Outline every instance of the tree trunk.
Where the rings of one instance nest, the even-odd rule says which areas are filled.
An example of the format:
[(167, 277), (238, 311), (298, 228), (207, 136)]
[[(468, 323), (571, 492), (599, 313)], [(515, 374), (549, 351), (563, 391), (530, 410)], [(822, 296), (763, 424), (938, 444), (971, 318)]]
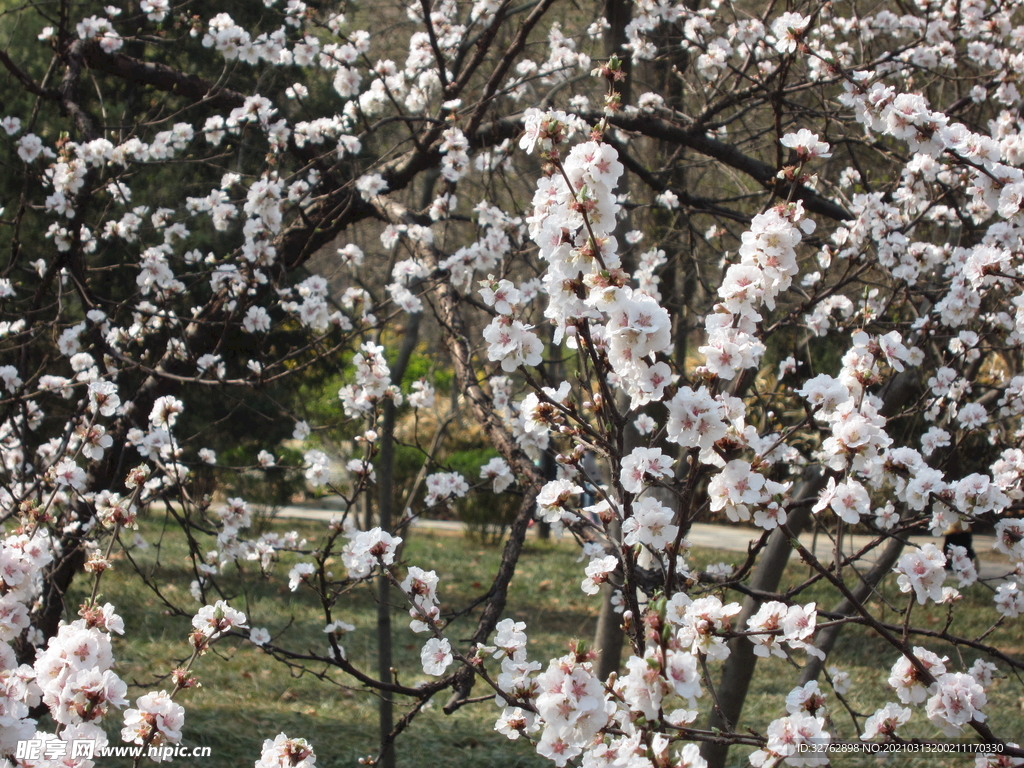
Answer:
[[(611, 673), (619, 670), (624, 635), (620, 616), (614, 609), (612, 598), (616, 590), (611, 583), (607, 582), (601, 585), (601, 606), (595, 636), (593, 649), (597, 655), (597, 664), (596, 673), (599, 679), (606, 680)], [(609, 536), (614, 540), (619, 540), (621, 536), (621, 526), (616, 521), (608, 526)]]
[[(545, 482), (549, 482), (557, 478), (557, 465), (554, 454), (550, 448), (542, 454), (540, 465), (540, 470)], [(541, 540), (549, 540), (551, 536), (551, 524), (545, 521), (541, 520), (536, 522), (538, 538)]]
[[(394, 524), (394, 433), (396, 417), (396, 409), (392, 399), (384, 399), (382, 406), (379, 452), (377, 458), (377, 500), (379, 524), (383, 531), (392, 533)], [(382, 682), (389, 684), (393, 682), (393, 657), (390, 586), (387, 578), (382, 574), (377, 581), (378, 678)], [(393, 740), (391, 734), (394, 728), (394, 705), (392, 692), (380, 689), (378, 714), (381, 749), (378, 765), (382, 768), (396, 768), (396, 758)], [(416, 314), (409, 317), (398, 360), (391, 366), (391, 379), (393, 384), (400, 385), (410, 358), (418, 342), (421, 314)]]
[[(866, 600), (877, 585), (891, 570), (902, 552), (904, 544), (900, 538), (892, 538), (876, 563), (851, 591), (857, 602), (861, 603)], [(844, 625), (836, 624), (824, 629), (816, 635), (814, 645), (827, 656), (832, 650)], [(800, 685), (816, 680), (824, 666), (824, 661), (809, 655), (800, 679)], [(851, 617), (857, 613), (854, 603), (848, 599), (844, 599), (833, 609), (833, 613)]]
[[(716, 692), (722, 710), (712, 709), (708, 722), (708, 729), (733, 730), (737, 724), (757, 662), (752, 643), (745, 637), (738, 637), (729, 642), (730, 654), (724, 665), (721, 679)], [(773, 592), (777, 589), (792, 551), (792, 546), (781, 530), (777, 529), (771, 536), (749, 585), (752, 590)], [(728, 744), (705, 742), (701, 752), (709, 768), (723, 768), (728, 754)], [(801, 483), (793, 497), (800, 499), (816, 496), (825, 482), (824, 475), (814, 470), (815, 474)], [(743, 609), (732, 625), (739, 629), (745, 628), (748, 619), (761, 608), (761, 600), (749, 596), (744, 602)], [(790, 529), (798, 533), (804, 528), (810, 516), (811, 504), (804, 504), (789, 516)]]
[[(597, 667), (599, 677), (604, 681), (611, 672), (619, 670), (624, 632), (619, 614), (615, 611), (612, 600), (615, 590), (607, 583), (600, 588), (602, 601), (595, 638), (595, 650), (598, 654)], [(622, 443), (622, 456), (628, 455), (640, 443), (638, 434), (632, 421), (627, 421), (623, 428)], [(618, 546), (621, 541), (621, 524), (616, 521), (606, 527), (608, 538)], [(615, 403), (620, 412), (624, 412), (628, 404), (625, 395), (621, 395)], [(610, 480), (607, 469), (603, 474), (602, 481), (608, 484)], [(616, 572), (621, 578), (621, 570)]]
[(632, 3), (628, 0), (604, 0), (604, 15), (609, 24), (603, 36), (604, 56), (609, 57), (615, 55), (622, 59), (622, 65), (625, 78), (618, 84), (617, 89), (622, 99), (622, 104), (628, 104), (631, 96), (631, 79), (632, 61), (631, 57), (625, 54), (623, 47), (628, 41), (625, 30), (631, 19), (631, 9)]
[[(752, 643), (746, 638), (735, 638), (730, 643), (731, 655), (726, 661), (717, 694), (723, 711), (712, 710), (708, 723), (710, 728), (736, 727), (756, 664)], [(775, 530), (762, 556), (749, 587), (757, 591), (775, 592), (793, 547), (780, 531)], [(916, 389), (916, 374), (909, 369), (891, 379), (883, 392), (883, 406), (879, 413), (891, 419)], [(709, 768), (724, 768), (729, 745), (706, 742), (701, 749)], [(804, 500), (817, 495), (825, 483), (825, 475), (815, 470), (815, 475), (806, 478), (793, 495), (795, 499)], [(803, 504), (789, 519), (790, 528), (798, 535), (810, 517), (810, 504)], [(748, 619), (759, 610), (761, 602), (748, 596), (734, 626), (744, 628)], [(883, 561), (889, 557), (899, 557), (894, 544), (890, 544), (882, 555)], [(881, 579), (885, 573), (880, 562), (867, 576)], [(838, 635), (838, 631), (828, 639), (830, 649)], [(866, 596), (871, 590), (862, 582), (859, 588), (863, 588)]]

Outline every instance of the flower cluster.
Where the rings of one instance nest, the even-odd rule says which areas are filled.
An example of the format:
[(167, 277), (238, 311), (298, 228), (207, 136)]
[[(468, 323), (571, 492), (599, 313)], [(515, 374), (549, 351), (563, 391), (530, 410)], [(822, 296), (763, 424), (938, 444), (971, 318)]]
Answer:
[(350, 578), (359, 579), (366, 578), (378, 564), (386, 566), (393, 563), (397, 549), (402, 542), (402, 538), (390, 535), (377, 526), (369, 531), (352, 531), (349, 535), (350, 539), (342, 551), (342, 559)]
[(263, 744), (260, 758), (255, 764), (255, 768), (314, 768), (316, 761), (316, 756), (310, 744), (304, 739), (289, 738), (286, 734), (280, 733), (272, 740), (265, 740)]

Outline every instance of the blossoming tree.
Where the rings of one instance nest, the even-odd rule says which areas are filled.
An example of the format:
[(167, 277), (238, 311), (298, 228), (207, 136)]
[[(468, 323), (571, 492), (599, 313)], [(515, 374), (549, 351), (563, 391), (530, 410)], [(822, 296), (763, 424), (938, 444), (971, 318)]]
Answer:
[[(174, 695), (195, 684), (190, 661), (131, 707), (115, 665), (120, 606), (99, 603), (100, 578), (144, 506), (160, 498), (217, 541), (210, 557), (194, 550), (192, 661), (215, 643), (252, 642), (279, 659), (327, 664), (406, 707), (399, 722), (384, 718), (381, 761), (393, 761), (392, 742), (428, 700), (448, 690), (448, 711), (466, 703), (475, 684), (495, 692), (498, 731), (530, 741), (557, 766), (721, 766), (729, 745), (747, 745), (753, 766), (825, 764), (830, 740), (897, 741), (910, 720), (977, 746), (979, 765), (1019, 764), (1024, 752), (990, 725), (987, 691), (997, 673), (1019, 675), (1024, 662), (985, 639), (916, 625), (912, 606), (944, 602), (952, 613), (979, 573), (967, 549), (909, 545), (908, 535), (990, 526), (1006, 575), (991, 584), (995, 610), (1008, 622), (1024, 611), (1021, 501), (1024, 303), (1020, 287), (1024, 144), (1017, 82), (1024, 54), (1019, 2), (917, 0), (893, 10), (809, 2), (762, 9), (732, 3), (608, 2), (583, 14), (558, 2), (420, 0), (371, 15), (366, 10), (286, 0), (209, 7), (155, 0), (104, 7), (67, 2), (14, 7), (4, 16), (3, 183), (0, 373), (3, 382), (0, 583), (0, 757), (9, 765), (51, 764), (18, 752), (19, 741), (107, 740), (101, 724), (123, 718), (122, 739), (142, 746), (178, 743), (188, 716)], [(314, 660), (216, 596), (217, 573), (242, 559), (269, 566), (297, 543), (285, 534), (252, 538), (246, 499), (209, 504), (193, 481), (197, 468), (219, 461), (200, 435), (182, 434), (183, 408), (195, 391), (251, 396), (344, 352), (353, 363), (339, 400), (360, 434), (342, 493), (348, 508), (287, 576), (290, 588), (315, 590), (323, 606), (327, 646)], [(581, 590), (616, 597), (627, 648), (621, 675), (600, 675), (582, 645), (556, 660), (531, 659), (526, 625), (502, 614), (528, 524), (535, 515), (582, 544)], [(398, 408), (432, 406), (431, 381), (403, 392), (398, 325), (413, 345), (420, 317), (441, 333), (464, 403), (500, 455), (473, 477), (426, 468), (423, 496), (396, 507), (387, 466)], [(433, 570), (401, 560), (397, 528), (430, 506), (469, 493), (471, 483), (523, 495), (495, 581), (481, 598), (469, 639), (451, 635)], [(341, 639), (354, 628), (334, 608), (341, 589), (370, 578), (406, 600), (429, 684), (411, 687), (349, 661)], [(887, 643), (890, 702), (841, 726), (827, 717), (857, 681), (825, 669), (842, 625), (865, 624)], [(709, 516), (750, 525), (750, 555), (738, 567), (700, 572), (687, 556), (687, 530)], [(743, 722), (741, 704), (757, 658), (793, 659), (793, 689), (769, 722)], [(268, 733), (257, 766), (314, 765), (306, 741)], [(328, 456), (310, 443), (301, 469), (313, 487), (330, 483)], [(809, 524), (836, 542), (831, 560), (818, 558), (797, 537)], [(781, 571), (793, 550), (812, 572), (804, 583), (780, 592)], [(888, 578), (907, 598), (890, 609), (868, 598)], [(377, 495), (380, 526), (356, 518), (359, 499)], [(74, 578), (93, 585), (81, 606), (64, 599)], [(842, 540), (854, 528), (871, 540), (852, 555)], [(805, 592), (828, 584), (834, 603), (807, 602)], [(543, 454), (557, 457), (554, 477), (535, 468)], [(91, 766), (91, 758), (66, 756), (59, 764)], [(308, 271), (327, 263), (333, 280)], [(277, 462), (269, 444), (258, 465)]]

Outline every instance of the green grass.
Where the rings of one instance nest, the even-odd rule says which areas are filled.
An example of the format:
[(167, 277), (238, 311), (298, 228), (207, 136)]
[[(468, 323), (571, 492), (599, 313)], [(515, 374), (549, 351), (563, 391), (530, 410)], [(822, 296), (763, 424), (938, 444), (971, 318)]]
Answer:
[[(845, 698), (851, 710), (858, 715), (857, 725), (862, 729), (865, 718), (887, 702), (900, 703), (887, 681), (898, 654), (887, 641), (870, 628), (859, 625), (846, 626), (826, 663), (849, 673), (854, 684)], [(746, 703), (740, 728), (751, 727), (763, 733), (765, 724), (780, 715), (781, 701), (800, 674), (787, 660), (760, 660)], [(1002, 676), (987, 691), (986, 722), (997, 736), (1024, 741), (1024, 722), (1021, 715), (1024, 692), (1023, 682), (996, 661)], [(991, 628), (999, 617), (992, 605), (992, 590), (980, 583), (964, 589), (947, 632), (973, 640)], [(973, 754), (946, 755), (901, 753), (883, 757), (876, 755), (843, 755), (831, 757), (834, 765), (852, 768), (882, 764), (911, 768), (942, 766), (966, 768), (975, 764)], [(911, 597), (900, 592), (892, 576), (868, 604), (872, 614), (888, 624), (900, 624), (903, 618), (892, 609), (905, 610)], [(964, 672), (982, 654), (968, 647), (954, 648), (939, 639), (911, 635), (911, 643), (950, 658), (946, 665), (949, 672)], [(840, 741), (858, 741), (859, 732), (848, 711), (821, 678), (818, 683), (828, 696), (831, 722), (828, 729)], [(983, 640), (1018, 660), (1024, 658), (1024, 646), (1019, 621), (1007, 621)], [(948, 608), (931, 603), (922, 607), (915, 602), (911, 611), (912, 626), (937, 631), (945, 629)], [(915, 712), (909, 724), (899, 731), (902, 737), (944, 741), (946, 737), (926, 720), (924, 706), (910, 708)], [(821, 581), (798, 599), (801, 603), (816, 601), (820, 610), (831, 610), (838, 601), (833, 589)], [(807, 567), (791, 562), (785, 574), (782, 590), (799, 583), (809, 575)], [(751, 750), (734, 749), (731, 762), (742, 766), (741, 756)], [(973, 730), (967, 729), (956, 741), (971, 741), (976, 738)], [(947, 585), (954, 586), (957, 580), (949, 578)]]
[[(377, 743), (377, 700), (346, 675), (315, 665), (308, 670), (289, 669), (249, 643), (232, 638), (221, 641), (192, 668), (203, 687), (178, 694), (187, 712), (183, 744), (212, 747), (212, 758), (194, 763), (208, 765), (250, 765), (259, 755), (262, 740), (281, 732), (313, 742), (320, 766), (353, 766), (358, 758), (373, 753)], [(544, 659), (565, 653), (570, 637), (593, 637), (597, 608), (578, 588), (583, 568), (571, 543), (530, 541), (511, 587), (505, 615), (529, 623), (532, 657)], [(170, 685), (161, 677), (188, 658), (189, 618), (172, 610), (130, 573), (131, 567), (122, 556), (103, 578), (101, 600), (114, 603), (125, 620), (125, 636), (115, 640), (116, 671), (130, 684), (129, 699)], [(398, 741), (398, 755), (404, 765), (459, 766), (545, 766), (526, 742), (511, 742), (492, 729), (499, 708), (489, 702), (462, 708), (450, 717), (440, 711), (447, 698), (442, 694)], [(326, 651), (323, 616), (316, 596), (304, 586), (294, 593), (287, 589), (287, 571), (298, 557), (284, 554), (270, 580), (260, 579), (254, 564), (243, 564), (244, 576), (230, 569), (216, 579), (231, 605), (246, 612), (250, 625), (268, 627), (276, 643), (298, 653)], [(442, 610), (456, 609), (485, 592), (499, 564), (501, 551), (462, 537), (415, 531), (403, 553), (407, 563), (437, 570)], [(174, 606), (189, 614), (199, 608), (188, 592), (192, 574), (182, 536), (162, 532), (157, 520), (142, 524), (143, 537), (159, 545), (131, 555)], [(376, 602), (369, 586), (362, 585), (340, 598), (332, 615), (357, 627), (343, 639), (348, 658), (371, 675), (376, 666)], [(395, 664), (404, 685), (430, 680), (421, 670), (419, 652), (424, 638), (408, 630), (409, 617), (397, 594), (393, 611)], [(313, 545), (325, 533), (325, 524), (284, 520), (274, 528), (299, 531)], [(475, 616), (456, 623), (452, 638), (466, 637), (475, 625)], [(85, 593), (75, 595), (68, 604), (78, 605)], [(326, 672), (331, 680), (318, 679), (315, 673)], [(487, 693), (479, 683), (473, 695)], [(397, 715), (405, 711), (401, 700)]]
[[(372, 754), (376, 745), (376, 699), (345, 675), (315, 665), (306, 670), (286, 667), (246, 641), (230, 638), (216, 644), (193, 668), (203, 687), (179, 694), (187, 712), (183, 743), (211, 747), (213, 757), (177, 765), (230, 766), (251, 765), (259, 756), (262, 740), (282, 732), (311, 741), (321, 766), (353, 766), (358, 758)], [(187, 590), (193, 577), (182, 535), (154, 519), (143, 523), (143, 537), (157, 545), (131, 554), (182, 615), (176, 615), (133, 575), (123, 556), (102, 581), (102, 599), (115, 603), (126, 624), (126, 634), (115, 641), (116, 670), (130, 685), (129, 698), (171, 686), (163, 677), (189, 656), (189, 618), (198, 606)], [(579, 590), (584, 564), (576, 562), (578, 551), (571, 543), (530, 540), (510, 589), (504, 616), (527, 622), (531, 658), (543, 661), (565, 653), (570, 638), (592, 639), (599, 605)], [(513, 743), (492, 730), (497, 709), (491, 701), (465, 707), (448, 717), (440, 711), (447, 697), (442, 694), (399, 738), (396, 750), (402, 766), (477, 768), (550, 765), (522, 740)], [(260, 579), (253, 563), (244, 563), (242, 574), (230, 568), (216, 579), (232, 606), (246, 611), (252, 626), (268, 627), (276, 643), (297, 652), (324, 652), (323, 617), (316, 596), (304, 586), (294, 593), (287, 589), (287, 572), (297, 556), (287, 554), (274, 567), (274, 579)], [(486, 590), (499, 564), (501, 550), (462, 537), (415, 531), (404, 550), (405, 562), (438, 571), (443, 611), (460, 607)], [(847, 626), (828, 663), (848, 671), (856, 682), (848, 703), (862, 718), (896, 696), (885, 683), (896, 655), (881, 638), (861, 626)], [(739, 726), (763, 733), (769, 722), (784, 712), (782, 701), (800, 674), (787, 660), (760, 661)], [(348, 658), (368, 672), (375, 670), (375, 599), (368, 586), (360, 586), (340, 598), (332, 616), (357, 626), (344, 640)], [(995, 733), (1023, 738), (1020, 716), (1021, 683), (1013, 678), (999, 680), (988, 690), (990, 721)], [(393, 608), (395, 663), (403, 685), (426, 681), (418, 657), (423, 638), (409, 631), (406, 607), (396, 602)], [(964, 590), (964, 604), (950, 630), (974, 638), (994, 622), (990, 591), (980, 585)], [(932, 756), (889, 758), (890, 764), (912, 766), (970, 766), (974, 759), (963, 755), (943, 758)], [(850, 717), (822, 681), (828, 695), (835, 733), (844, 740), (857, 739)], [(1020, 658), (1024, 643), (1011, 623), (988, 636), (987, 641)], [(274, 528), (299, 531), (313, 546), (325, 534), (325, 524), (282, 520)], [(914, 623), (940, 630), (946, 613), (941, 606), (914, 606)], [(820, 582), (798, 599), (828, 609), (837, 601), (830, 587)], [(691, 555), (698, 568), (717, 561), (737, 562), (739, 554), (697, 548)], [(941, 739), (919, 711), (906, 735)], [(476, 617), (463, 618), (449, 633), (454, 642), (471, 634)], [(880, 762), (876, 757), (834, 757), (835, 765), (866, 766)], [(908, 599), (889, 582), (883, 594), (894, 606), (905, 607)], [(786, 573), (787, 586), (807, 577), (807, 567), (792, 563)], [(962, 664), (954, 655), (952, 670), (963, 671), (978, 655), (964, 648)], [(955, 654), (938, 642), (923, 640), (919, 643), (942, 654)], [(733, 749), (730, 764), (743, 765), (745, 750)], [(70, 604), (77, 605), (85, 593), (73, 595)], [(473, 695), (487, 693), (479, 682)], [(408, 702), (399, 701), (399, 717)]]

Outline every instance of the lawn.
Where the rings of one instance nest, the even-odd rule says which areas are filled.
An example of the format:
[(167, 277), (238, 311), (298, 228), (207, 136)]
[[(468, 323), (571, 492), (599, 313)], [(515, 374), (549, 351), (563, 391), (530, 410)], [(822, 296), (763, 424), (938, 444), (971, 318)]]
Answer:
[[(178, 695), (186, 710), (185, 745), (211, 747), (212, 757), (177, 765), (249, 766), (258, 758), (262, 741), (281, 732), (308, 739), (316, 749), (318, 766), (351, 766), (374, 751), (376, 740), (376, 699), (346, 676), (319, 666), (289, 669), (248, 642), (231, 638), (220, 642), (193, 667), (203, 687)], [(584, 564), (576, 562), (579, 553), (571, 543), (530, 539), (511, 587), (505, 615), (527, 623), (531, 659), (545, 660), (564, 653), (571, 637), (592, 638), (599, 606), (579, 589)], [(130, 684), (129, 698), (170, 686), (164, 676), (189, 656), (189, 617), (178, 615), (140, 582), (123, 554), (102, 581), (102, 600), (113, 602), (126, 622), (125, 636), (115, 641), (116, 671)], [(477, 768), (552, 765), (535, 754), (529, 743), (509, 741), (492, 730), (497, 709), (491, 701), (462, 708), (450, 717), (440, 712), (445, 697), (439, 697), (399, 739), (397, 748), (401, 766)], [(217, 578), (231, 605), (247, 612), (251, 626), (268, 628), (277, 644), (301, 653), (326, 649), (322, 615), (315, 594), (303, 587), (293, 593), (287, 588), (287, 571), (297, 558), (286, 554), (274, 569), (274, 579), (250, 578), (259, 571), (247, 562), (245, 579), (231, 568)], [(404, 550), (405, 562), (438, 571), (443, 611), (455, 608), (482, 594), (498, 566), (500, 550), (451, 533), (415, 531)], [(896, 655), (868, 630), (848, 626), (829, 661), (850, 673), (856, 684), (847, 701), (862, 720), (881, 704), (897, 699), (885, 682)], [(142, 535), (151, 545), (130, 555), (174, 607), (189, 615), (199, 607), (188, 592), (192, 574), (183, 537), (155, 518), (143, 522)], [(782, 702), (799, 674), (790, 661), (774, 659), (760, 662), (740, 727), (763, 733), (769, 722), (782, 714)], [(368, 672), (375, 668), (375, 599), (365, 584), (342, 596), (333, 615), (357, 627), (343, 639), (348, 658)], [(996, 733), (1020, 735), (1022, 687), (1017, 679), (999, 679), (988, 692), (990, 721)], [(409, 631), (406, 607), (395, 602), (395, 666), (404, 685), (428, 679), (420, 668), (419, 653), (423, 638)], [(950, 631), (979, 636), (997, 617), (991, 607), (991, 590), (979, 584), (964, 592), (968, 610), (961, 610)], [(891, 765), (966, 766), (974, 764), (968, 755), (940, 758), (930, 756), (889, 758)], [(849, 714), (827, 689), (834, 727), (829, 729), (846, 741), (857, 737)], [(277, 530), (296, 530), (312, 545), (324, 535), (325, 524), (291, 520), (272, 523)], [(986, 640), (1020, 657), (1021, 635), (1009, 626), (996, 629)], [(914, 620), (927, 627), (942, 628), (945, 608), (914, 606)], [(740, 559), (738, 554), (700, 548), (692, 553), (697, 565)], [(799, 599), (827, 609), (836, 600), (822, 583)], [(892, 582), (873, 605), (878, 608), (881, 598), (900, 608), (907, 604)], [(916, 728), (906, 734), (934, 738), (939, 734), (919, 715), (915, 715)], [(836, 765), (876, 765), (880, 757), (835, 757)], [(807, 576), (807, 567), (793, 562), (787, 572), (786, 583), (797, 583)], [(965, 670), (977, 655), (964, 648), (962, 659), (951, 659), (956, 672)], [(465, 619), (449, 634), (454, 640), (468, 635), (473, 621)], [(731, 763), (742, 764), (744, 751), (733, 749)], [(927, 648), (950, 654), (937, 643), (922, 642)], [(128, 764), (111, 758), (104, 765)], [(474, 695), (487, 693), (479, 684)]]

